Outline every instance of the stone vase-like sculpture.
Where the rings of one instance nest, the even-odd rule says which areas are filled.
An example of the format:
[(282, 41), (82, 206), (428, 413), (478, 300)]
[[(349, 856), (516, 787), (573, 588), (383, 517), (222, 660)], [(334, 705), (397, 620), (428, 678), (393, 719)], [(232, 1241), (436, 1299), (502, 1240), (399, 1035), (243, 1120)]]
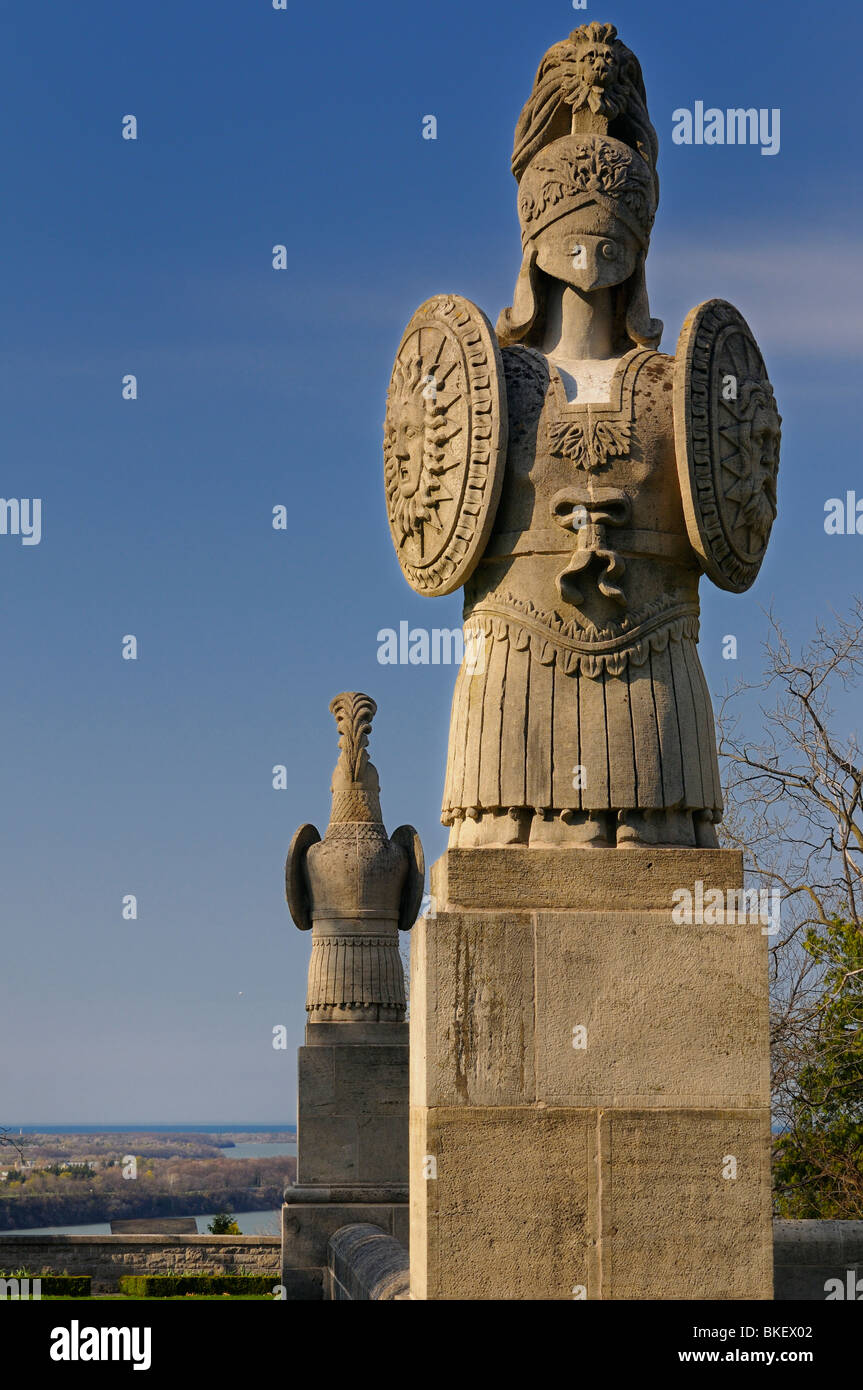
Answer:
[[(453, 701), (443, 807), (451, 848), (432, 874), (438, 916), (414, 933), (412, 1274), (415, 1297), (571, 1297), (574, 1286), (593, 1297), (762, 1297), (770, 1286), (766, 984), (766, 943), (758, 925), (738, 916), (705, 930), (672, 920), (672, 893), (697, 883), (732, 894), (743, 885), (740, 857), (716, 848), (722, 804), (711, 703), (697, 652), (700, 575), (739, 593), (755, 580), (775, 517), (780, 420), (761, 354), (741, 314), (722, 300), (707, 301), (689, 314), (673, 358), (657, 351), (663, 326), (649, 314), (645, 265), (658, 198), (657, 148), (639, 64), (610, 25), (590, 23), (547, 52), (517, 126), (513, 155), (523, 254), (512, 305), (493, 329), (479, 308), (457, 295), (435, 296), (415, 311), (399, 346), (389, 391), (385, 429), (385, 488), (392, 539), (407, 582), (428, 597), (465, 589), (465, 650)], [(715, 1145), (739, 1159), (744, 1179), (722, 1180)], [(448, 1245), (474, 1254), (478, 1277), (448, 1258)], [(662, 1188), (680, 1241), (663, 1226), (662, 1205), (645, 1194)], [(518, 1245), (525, 1221), (538, 1236), (537, 1258)], [(520, 1174), (509, 1205), (499, 1175)], [(707, 1215), (693, 1229), (699, 1184)], [(433, 1158), (437, 1181), (420, 1176)]]
[(399, 930), (410, 930), (419, 911), (424, 885), (424, 859), (418, 835), (410, 826), (400, 826), (389, 838), (381, 818), (378, 775), (366, 752), (375, 703), (365, 694), (350, 692), (337, 696), (329, 705), (338, 725), (340, 753), (332, 779), (332, 812), (324, 838), (312, 825), (302, 825), (293, 838), (286, 862), (286, 897), (296, 926), (313, 934), (308, 982), (306, 1040), (299, 1052), (297, 1181), (286, 1189), (282, 1228), (282, 1277), (291, 1298), (325, 1297), (326, 1241), (341, 1226), (368, 1221), (407, 1242), (408, 1047), (403, 971), (398, 948)]

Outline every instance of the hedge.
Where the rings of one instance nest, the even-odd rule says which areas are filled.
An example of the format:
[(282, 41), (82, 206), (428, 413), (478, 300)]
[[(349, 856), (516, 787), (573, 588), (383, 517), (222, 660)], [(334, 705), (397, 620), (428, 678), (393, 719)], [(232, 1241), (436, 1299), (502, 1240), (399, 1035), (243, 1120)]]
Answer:
[(40, 1297), (78, 1297), (87, 1298), (91, 1297), (91, 1276), (75, 1275), (77, 1276), (30, 1273), (18, 1271), (12, 1274), (0, 1274), (0, 1278), (20, 1280), (26, 1278), (30, 1280), (29, 1298), (33, 1299), (33, 1280), (41, 1280)]
[(215, 1295), (222, 1294), (245, 1295), (270, 1295), (279, 1282), (279, 1275), (275, 1274), (246, 1275), (207, 1274), (195, 1275), (122, 1275), (119, 1280), (120, 1291), (126, 1295), (152, 1298), (181, 1296), (187, 1294)]

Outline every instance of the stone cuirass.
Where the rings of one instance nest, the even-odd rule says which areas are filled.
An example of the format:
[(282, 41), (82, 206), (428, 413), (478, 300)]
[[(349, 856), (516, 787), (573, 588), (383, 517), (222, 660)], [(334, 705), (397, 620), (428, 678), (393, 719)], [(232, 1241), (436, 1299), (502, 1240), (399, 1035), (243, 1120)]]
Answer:
[(517, 346), (503, 349), (509, 419), (509, 440), (501, 495), (490, 540), (465, 589), (466, 648), (473, 657), (459, 672), (454, 698), (443, 812), (445, 823), (486, 810), (595, 811), (674, 808), (722, 813), (711, 704), (697, 653), (699, 567), (687, 536), (675, 457), (672, 397), (674, 358), (639, 347), (620, 357), (603, 404), (568, 402), (560, 373), (538, 350)]

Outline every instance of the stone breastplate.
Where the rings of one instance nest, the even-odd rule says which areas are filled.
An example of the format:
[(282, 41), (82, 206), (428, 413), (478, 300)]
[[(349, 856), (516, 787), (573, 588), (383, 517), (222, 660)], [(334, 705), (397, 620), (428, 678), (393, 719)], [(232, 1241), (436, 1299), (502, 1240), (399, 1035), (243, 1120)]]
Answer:
[(494, 528), (482, 561), (466, 587), (465, 621), (488, 628), (503, 622), (520, 627), (516, 641), (552, 645), (565, 670), (581, 669), (589, 675), (618, 670), (679, 635), (697, 637), (699, 571), (687, 537), (675, 464), (672, 410), (672, 358), (647, 349), (634, 349), (620, 360), (605, 404), (568, 403), (558, 371), (536, 350), (516, 347), (503, 350), (511, 431), (504, 482)]

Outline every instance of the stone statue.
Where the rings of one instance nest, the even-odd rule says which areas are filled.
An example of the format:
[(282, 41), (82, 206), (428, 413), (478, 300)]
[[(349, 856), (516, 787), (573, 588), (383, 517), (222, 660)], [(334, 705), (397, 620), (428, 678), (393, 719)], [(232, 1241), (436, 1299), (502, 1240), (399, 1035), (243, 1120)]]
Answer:
[(392, 538), (406, 579), (418, 592), (432, 597), (465, 586), (465, 639), (483, 656), (460, 669), (454, 694), (443, 808), (452, 846), (714, 846), (722, 805), (711, 702), (697, 652), (700, 575), (739, 593), (755, 582), (775, 516), (780, 420), (762, 356), (741, 314), (723, 300), (706, 301), (688, 314), (674, 358), (657, 351), (663, 325), (650, 316), (644, 268), (658, 199), (657, 136), (649, 120), (640, 66), (609, 24), (589, 23), (546, 53), (517, 126), (513, 158), (523, 254), (512, 305), (501, 313), (495, 333), (479, 308), (457, 295), (435, 296), (415, 312), (399, 346), (388, 396), (385, 430), (385, 487)]
[(378, 774), (366, 751), (376, 704), (369, 696), (348, 691), (335, 697), (329, 707), (338, 724), (340, 753), (332, 778), (332, 813), (323, 841), (315, 827), (305, 823), (294, 835), (286, 861), (286, 897), (296, 927), (313, 932), (306, 1007), (309, 1023), (401, 1023), (405, 1015), (404, 975), (398, 948), (398, 932), (410, 930), (419, 912), (424, 885), (424, 857), (419, 837), (412, 826), (401, 826), (388, 838), (381, 816)]
[(297, 1098), (298, 1145), (296, 1181), (286, 1187), (282, 1218), (282, 1282), (290, 1299), (321, 1300), (328, 1281), (328, 1242), (336, 1231), (358, 1222), (370, 1222), (407, 1244), (408, 1226), (409, 1051), (404, 978), (398, 946), (398, 929), (409, 930), (417, 918), (424, 886), (424, 859), (419, 837), (411, 826), (401, 826), (388, 838), (381, 817), (378, 776), (366, 750), (376, 705), (368, 695), (346, 691), (329, 704), (338, 726), (340, 753), (333, 775), (331, 816), (323, 841), (313, 825), (302, 825), (293, 838), (286, 862), (286, 897), (296, 927), (312, 931), (304, 1044), (298, 1051)]

